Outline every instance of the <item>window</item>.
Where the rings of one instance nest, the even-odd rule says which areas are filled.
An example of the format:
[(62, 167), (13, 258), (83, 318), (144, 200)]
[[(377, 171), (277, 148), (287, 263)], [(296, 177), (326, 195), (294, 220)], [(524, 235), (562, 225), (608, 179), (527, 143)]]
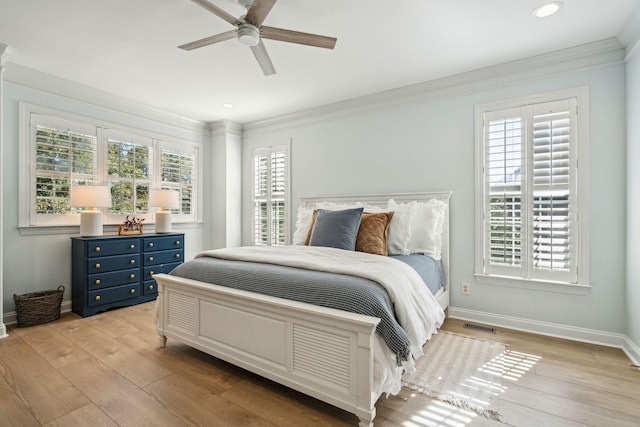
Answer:
[(288, 241), (288, 223), (287, 219), (288, 203), (288, 145), (277, 146), (253, 149), (253, 233), (255, 245), (285, 245)]
[(476, 107), (477, 135), (477, 211), (476, 278), (521, 280), (535, 283), (584, 285), (588, 281), (586, 273), (587, 235), (586, 195), (587, 177), (585, 160), (588, 152), (586, 129), (586, 89), (543, 95), (523, 100)]
[(125, 215), (135, 213), (140, 217), (149, 213), (148, 196), (150, 188), (169, 188), (180, 192), (181, 207), (173, 211), (175, 222), (195, 222), (197, 218), (196, 212), (198, 145), (187, 141), (168, 141), (164, 136), (139, 134), (89, 119), (22, 103), (20, 107), (21, 127), (20, 227), (77, 225), (77, 209), (70, 206), (70, 193), (73, 185), (108, 185), (111, 191), (112, 207), (105, 211), (105, 224), (119, 224)]

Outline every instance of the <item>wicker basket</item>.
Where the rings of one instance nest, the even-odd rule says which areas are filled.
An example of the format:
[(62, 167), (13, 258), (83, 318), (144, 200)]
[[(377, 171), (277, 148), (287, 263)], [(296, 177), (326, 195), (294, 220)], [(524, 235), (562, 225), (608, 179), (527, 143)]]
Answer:
[(22, 295), (14, 295), (14, 299), (17, 316), (18, 327), (26, 327), (40, 324), (56, 320), (60, 318), (60, 309), (63, 296), (65, 290), (64, 286), (59, 286), (57, 290), (53, 290), (29, 293)]

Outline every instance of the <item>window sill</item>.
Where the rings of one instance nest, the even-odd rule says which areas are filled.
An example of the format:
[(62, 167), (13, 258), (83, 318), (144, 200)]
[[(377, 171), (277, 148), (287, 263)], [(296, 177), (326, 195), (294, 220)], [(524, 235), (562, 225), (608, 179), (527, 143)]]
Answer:
[[(79, 225), (63, 225), (61, 226), (19, 226), (18, 229), (20, 235), (25, 236), (48, 235), (79, 235), (80, 229)], [(202, 228), (202, 222), (190, 222), (188, 223), (173, 223), (172, 226), (173, 230), (191, 229)], [(104, 225), (103, 230), (104, 235), (114, 235), (118, 233), (118, 225)], [(154, 232), (154, 223), (145, 223), (145, 234), (149, 234)]]
[(521, 279), (512, 277), (492, 275), (474, 274), (474, 277), (477, 282), (482, 284), (532, 290), (567, 294), (576, 295), (587, 295), (591, 289), (591, 285), (581, 284), (574, 284), (562, 282), (545, 281), (539, 280)]

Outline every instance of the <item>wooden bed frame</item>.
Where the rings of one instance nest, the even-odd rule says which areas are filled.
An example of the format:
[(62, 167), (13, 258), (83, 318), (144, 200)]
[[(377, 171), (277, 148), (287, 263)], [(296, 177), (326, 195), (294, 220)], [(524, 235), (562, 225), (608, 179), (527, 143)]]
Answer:
[[(159, 273), (153, 277), (158, 283), (157, 329), (164, 347), (168, 337), (313, 397), (355, 414), (360, 420), (359, 426), (372, 426), (376, 412), (375, 404), (380, 395), (374, 391), (374, 336), (378, 318), (287, 300)], [(313, 198), (302, 199), (303, 206), (312, 207), (321, 201), (340, 203), (362, 202), (374, 206), (386, 206), (387, 200), (392, 198), (398, 202), (425, 201), (434, 198), (442, 200), (448, 205), (451, 192), (413, 193)], [(447, 210), (443, 237), (442, 260), (447, 284), (435, 297), (445, 310), (449, 304), (449, 215)]]

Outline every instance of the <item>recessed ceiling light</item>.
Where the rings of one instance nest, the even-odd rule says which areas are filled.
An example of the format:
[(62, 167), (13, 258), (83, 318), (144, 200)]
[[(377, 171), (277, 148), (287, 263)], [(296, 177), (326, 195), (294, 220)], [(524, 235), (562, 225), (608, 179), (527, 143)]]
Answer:
[(553, 2), (546, 3), (538, 7), (533, 11), (533, 15), (539, 18), (544, 18), (549, 17), (553, 15), (558, 12), (563, 5), (562, 1), (551, 1)]
[(229, 103), (223, 103), (220, 105), (224, 108), (228, 108), (227, 109), (233, 108), (233, 104)]

